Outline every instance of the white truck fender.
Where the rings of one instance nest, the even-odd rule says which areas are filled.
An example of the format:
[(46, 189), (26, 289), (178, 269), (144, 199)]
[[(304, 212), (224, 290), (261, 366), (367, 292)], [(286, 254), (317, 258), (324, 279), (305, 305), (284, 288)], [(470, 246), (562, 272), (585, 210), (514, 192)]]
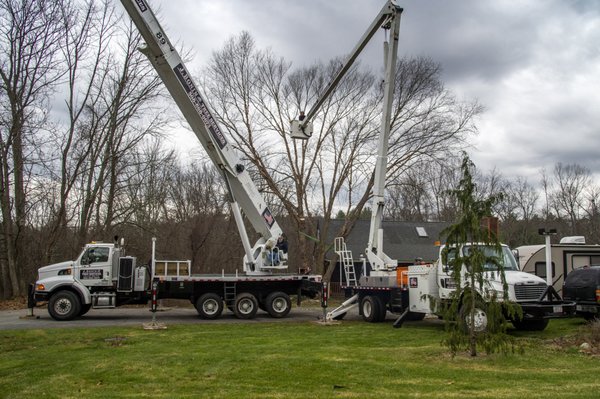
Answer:
[[(51, 288), (50, 292), (53, 293), (63, 288), (70, 287), (74, 288), (79, 294), (82, 300), (82, 304), (91, 304), (91, 295), (87, 287), (77, 280), (74, 280), (69, 282), (63, 282), (56, 285)], [(51, 279), (46, 279), (49, 280)]]
[(88, 289), (87, 287), (77, 280), (75, 280), (73, 285), (79, 292), (82, 298), (82, 304), (90, 304), (91, 302), (91, 294)]

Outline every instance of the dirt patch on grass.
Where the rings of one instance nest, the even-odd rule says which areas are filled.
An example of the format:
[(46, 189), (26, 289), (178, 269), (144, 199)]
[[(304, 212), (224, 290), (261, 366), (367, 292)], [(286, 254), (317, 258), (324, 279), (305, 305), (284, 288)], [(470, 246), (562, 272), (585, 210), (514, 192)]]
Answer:
[(595, 320), (580, 328), (579, 332), (575, 335), (571, 336), (555, 338), (550, 341), (551, 345), (567, 350), (570, 349), (576, 349), (581, 353), (597, 357), (600, 357), (600, 320)]

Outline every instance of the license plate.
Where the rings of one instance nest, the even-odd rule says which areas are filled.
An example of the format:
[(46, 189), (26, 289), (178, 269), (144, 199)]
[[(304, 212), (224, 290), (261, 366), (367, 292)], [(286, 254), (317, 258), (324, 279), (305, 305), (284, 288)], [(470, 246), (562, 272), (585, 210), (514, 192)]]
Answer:
[(553, 313), (562, 313), (563, 311), (563, 307), (561, 306), (553, 306)]

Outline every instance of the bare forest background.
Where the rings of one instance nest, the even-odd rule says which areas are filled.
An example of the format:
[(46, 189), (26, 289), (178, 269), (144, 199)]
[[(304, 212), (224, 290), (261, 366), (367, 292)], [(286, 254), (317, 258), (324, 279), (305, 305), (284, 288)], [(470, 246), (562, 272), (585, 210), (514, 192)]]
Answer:
[[(128, 252), (144, 262), (150, 257), (151, 237), (157, 237), (160, 257), (192, 260), (194, 273), (241, 269), (242, 251), (220, 176), (206, 157), (183, 158), (164, 139), (182, 124), (181, 116), (148, 61), (137, 49), (144, 44), (121, 8), (111, 0), (0, 0), (0, 298), (24, 295), (41, 265), (75, 258), (83, 245), (91, 240), (110, 241), (115, 234), (126, 238)], [(341, 64), (341, 57), (298, 68), (268, 49), (259, 49), (246, 31), (233, 36), (216, 51), (196, 79), (224, 130), (228, 131), (248, 169), (289, 237), (291, 268), (311, 268), (314, 272), (327, 273), (326, 254), (332, 244), (327, 237), (347, 236), (356, 220), (370, 216), (370, 199), (382, 100), (380, 73), (360, 65), (353, 68), (319, 115), (311, 141), (293, 141), (287, 134), (290, 120), (311, 106)], [(428, 58), (399, 59), (390, 144), (386, 215), (389, 220), (454, 222), (457, 207), (447, 191), (457, 186), (462, 151), (468, 149), (482, 105), (457, 99), (441, 82), (441, 65)], [(541, 243), (538, 227), (557, 228), (561, 235), (585, 235), (589, 242), (599, 242), (597, 204), (600, 192), (589, 170), (577, 164), (556, 164), (541, 168), (538, 182), (519, 177), (504, 177), (498, 169), (476, 175), (481, 196), (505, 193), (495, 212), (501, 223), (501, 239), (512, 246)], [(329, 231), (332, 218), (345, 220), (339, 231)]]

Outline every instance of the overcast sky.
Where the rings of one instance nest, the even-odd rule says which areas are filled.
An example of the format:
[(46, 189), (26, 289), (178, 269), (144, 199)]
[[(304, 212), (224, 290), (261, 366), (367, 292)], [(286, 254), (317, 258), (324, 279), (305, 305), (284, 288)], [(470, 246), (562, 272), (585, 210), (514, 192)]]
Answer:
[[(600, 0), (460, 0), (397, 0), (403, 9), (399, 50), (400, 56), (427, 56), (442, 65), (445, 84), (461, 99), (479, 101), (486, 109), (478, 123), (480, 133), (472, 142), (471, 156), (481, 171), (486, 172), (495, 167), (505, 177), (526, 176), (532, 184), (538, 185), (541, 168), (551, 171), (556, 162), (577, 163), (600, 175)], [(155, 11), (160, 8), (159, 18), (169, 37), (195, 53), (188, 69), (196, 71), (206, 64), (213, 50), (221, 48), (225, 40), (243, 30), (250, 32), (259, 48), (270, 47), (275, 53), (300, 66), (346, 54), (352, 49), (384, 4), (382, 0), (148, 0)], [(376, 36), (360, 62), (376, 66), (381, 64), (383, 32)]]

